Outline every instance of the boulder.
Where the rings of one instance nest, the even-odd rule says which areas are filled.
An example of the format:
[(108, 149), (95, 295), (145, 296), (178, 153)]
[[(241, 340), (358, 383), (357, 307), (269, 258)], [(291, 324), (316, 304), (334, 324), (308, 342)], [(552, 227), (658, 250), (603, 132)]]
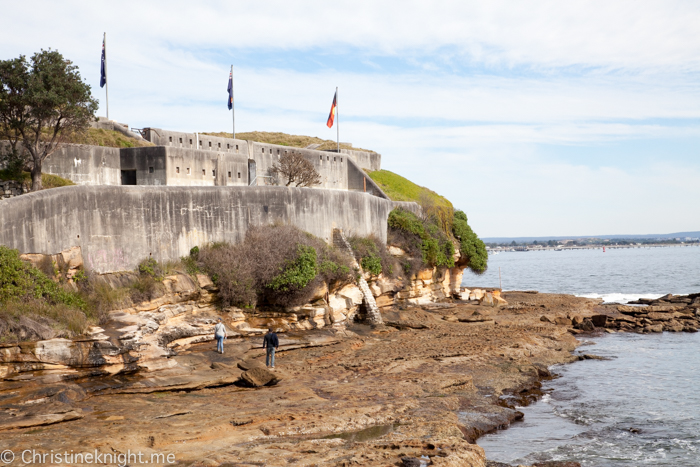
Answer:
[(494, 300), (494, 296), (490, 293), (485, 293), (479, 301), (479, 304), (483, 306), (494, 306), (496, 305), (496, 301)]
[(507, 301), (501, 297), (501, 291), (499, 290), (494, 290), (492, 293), (493, 298), (496, 305), (507, 305)]
[(241, 374), (241, 380), (247, 385), (253, 387), (259, 387), (277, 384), (281, 379), (274, 373), (264, 368), (253, 368)]
[(485, 291), (481, 289), (474, 289), (470, 295), (470, 300), (481, 300), (484, 296), (485, 295)]
[(206, 290), (216, 290), (216, 287), (212, 281), (207, 275), (201, 274), (197, 274), (196, 277), (199, 287)]
[(314, 302), (318, 300), (325, 299), (325, 298), (329, 291), (328, 286), (325, 281), (321, 281), (311, 292), (312, 293), (311, 298), (308, 302)]
[(585, 318), (577, 327), (579, 330), (587, 332), (591, 332), (595, 330), (595, 326), (593, 322), (588, 318)]
[(381, 295), (375, 300), (378, 307), (381, 308), (389, 307), (394, 305), (394, 298), (391, 296), (387, 294), (388, 295)]
[(332, 294), (329, 298), (328, 302), (329, 306), (333, 312), (344, 312), (353, 307), (353, 301), (346, 297), (336, 294)]
[(553, 321), (546, 316), (544, 315), (542, 315), (540, 319), (540, 321), (548, 323), (553, 323)]
[(595, 327), (605, 327), (608, 318), (607, 315), (594, 315), (589, 318)]
[(76, 246), (69, 249), (65, 250), (60, 253), (64, 263), (66, 264), (69, 269), (77, 269), (83, 266), (83, 259), (80, 246)]
[(345, 286), (336, 293), (338, 296), (350, 299), (354, 305), (360, 305), (363, 301), (363, 294), (357, 285), (353, 284)]
[(417, 279), (419, 280), (432, 282), (433, 276), (433, 269), (423, 269), (417, 272)]
[(426, 465), (419, 458), (406, 456), (401, 458), (402, 466), (405, 467), (420, 467), (424, 465)]
[(468, 301), (471, 293), (472, 292), (468, 289), (463, 289), (459, 294), (458, 293), (456, 298), (457, 298), (461, 300)]
[(580, 325), (583, 321), (583, 318), (579, 315), (574, 315), (570, 317), (571, 320), (573, 325), (576, 326)]
[(237, 363), (238, 368), (244, 371), (247, 371), (256, 368), (260, 368), (265, 369), (266, 367), (264, 363), (262, 361), (254, 360), (248, 359), (250, 360), (244, 360)]
[(567, 325), (567, 326), (572, 324), (571, 320), (569, 318), (561, 316), (559, 316), (554, 319), (554, 323), (558, 325)]
[(397, 257), (401, 257), (406, 255), (406, 252), (400, 248), (393, 246), (388, 246), (388, 251), (390, 255)]

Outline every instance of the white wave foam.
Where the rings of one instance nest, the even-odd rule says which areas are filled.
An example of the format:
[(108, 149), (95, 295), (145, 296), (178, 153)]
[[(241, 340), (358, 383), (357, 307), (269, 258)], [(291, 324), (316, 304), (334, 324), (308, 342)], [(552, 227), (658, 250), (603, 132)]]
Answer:
[(648, 299), (657, 299), (663, 296), (663, 294), (644, 294), (622, 293), (599, 294), (595, 293), (589, 293), (587, 294), (577, 294), (576, 296), (585, 298), (602, 299), (607, 303), (619, 303), (624, 304), (630, 301), (637, 300), (641, 298)]

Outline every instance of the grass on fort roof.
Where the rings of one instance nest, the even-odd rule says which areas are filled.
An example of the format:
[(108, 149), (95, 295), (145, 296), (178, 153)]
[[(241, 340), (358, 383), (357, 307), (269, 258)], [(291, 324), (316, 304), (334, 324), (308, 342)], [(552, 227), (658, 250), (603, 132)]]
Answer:
[(104, 129), (89, 128), (86, 133), (74, 136), (67, 142), (74, 144), (81, 144), (97, 146), (121, 148), (143, 147), (148, 146), (153, 146), (153, 143), (138, 140), (127, 136), (117, 131)]
[(393, 201), (407, 201), (422, 202), (428, 199), (438, 206), (444, 206), (452, 208), (452, 204), (449, 200), (427, 188), (420, 186), (397, 174), (387, 170), (380, 170), (367, 173)]
[[(51, 174), (42, 173), (42, 183), (43, 189), (55, 188), (64, 186), (75, 185), (73, 181)], [(26, 187), (31, 188), (32, 183), (30, 172), (22, 172), (21, 176), (18, 177), (10, 175), (8, 171), (3, 169), (4, 170), (0, 170), (0, 181), (14, 180), (24, 184)]]
[[(325, 140), (315, 137), (299, 135), (294, 135), (278, 132), (264, 132), (255, 131), (249, 132), (236, 133), (236, 139), (247, 140), (264, 143), (280, 145), (292, 147), (305, 148), (313, 144), (321, 144), (316, 150), (327, 150), (336, 149), (337, 145), (336, 141), (329, 140)], [(201, 134), (227, 138), (232, 138), (232, 133), (220, 132), (205, 132)], [(345, 149), (369, 152), (375, 152), (367, 149), (364, 149), (341, 143), (339, 148)]]

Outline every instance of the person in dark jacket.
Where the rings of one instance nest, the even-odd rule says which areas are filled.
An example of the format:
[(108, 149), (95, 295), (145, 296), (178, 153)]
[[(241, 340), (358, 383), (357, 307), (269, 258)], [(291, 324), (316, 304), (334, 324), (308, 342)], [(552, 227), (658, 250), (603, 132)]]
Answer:
[(278, 338), (276, 334), (273, 330), (273, 328), (269, 328), (267, 333), (264, 337), (263, 348), (266, 348), (266, 366), (268, 367), (275, 368), (275, 351), (279, 346), (279, 342)]

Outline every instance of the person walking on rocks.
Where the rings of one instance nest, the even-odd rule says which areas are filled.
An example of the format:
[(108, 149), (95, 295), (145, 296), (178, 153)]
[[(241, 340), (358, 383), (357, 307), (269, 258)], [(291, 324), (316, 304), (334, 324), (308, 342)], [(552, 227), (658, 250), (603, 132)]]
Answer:
[(217, 350), (220, 354), (224, 354), (223, 343), (224, 340), (227, 336), (225, 325), (223, 323), (221, 318), (218, 318), (218, 322), (214, 328), (216, 341), (217, 341)]
[(266, 366), (268, 367), (275, 368), (275, 351), (279, 346), (279, 342), (278, 338), (276, 334), (270, 326), (267, 333), (264, 337), (263, 348), (266, 348)]

